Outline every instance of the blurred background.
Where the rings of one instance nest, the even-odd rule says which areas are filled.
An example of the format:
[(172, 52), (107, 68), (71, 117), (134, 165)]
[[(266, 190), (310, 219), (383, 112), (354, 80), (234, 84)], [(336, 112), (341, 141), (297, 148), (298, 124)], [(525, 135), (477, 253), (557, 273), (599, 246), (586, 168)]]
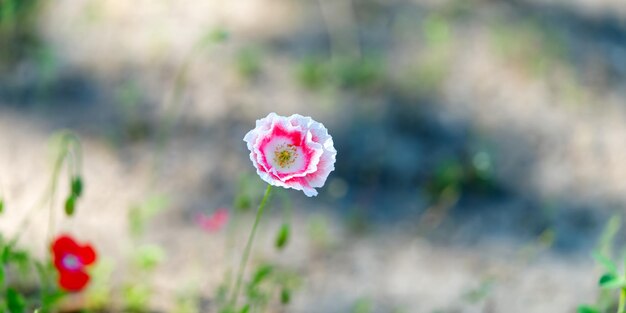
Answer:
[[(137, 297), (149, 312), (173, 312), (193, 294), (191, 311), (208, 312), (226, 272), (235, 265), (265, 184), (256, 175), (242, 136), (270, 112), (309, 115), (329, 128), (338, 152), (336, 168), (316, 198), (306, 198), (301, 192), (275, 189), (253, 253), (253, 262), (276, 262), (295, 271), (301, 280), (289, 307), (270, 307), (269, 312), (430, 312), (574, 312), (579, 304), (596, 301), (598, 269), (590, 255), (600, 244), (609, 218), (624, 215), (626, 195), (626, 6), (622, 0), (251, 0), (240, 1), (150, 0), (0, 0), (0, 187), (7, 207), (0, 219), (0, 231), (7, 236), (23, 231), (21, 245), (41, 254), (46, 235), (47, 210), (28, 211), (45, 191), (52, 171), (51, 135), (65, 128), (78, 133), (83, 143), (85, 194), (72, 220), (58, 216), (57, 228), (93, 242), (102, 262), (92, 292), (115, 308), (129, 296), (128, 280), (141, 280), (150, 291)], [(208, 233), (196, 224), (197, 213), (210, 214), (220, 207), (242, 216), (229, 230)], [(147, 279), (136, 275), (132, 264), (135, 251), (158, 247), (158, 263)], [(292, 238), (284, 252), (273, 248), (275, 232), (285, 219), (292, 224)], [(19, 222), (28, 214), (33, 223), (24, 230)]]

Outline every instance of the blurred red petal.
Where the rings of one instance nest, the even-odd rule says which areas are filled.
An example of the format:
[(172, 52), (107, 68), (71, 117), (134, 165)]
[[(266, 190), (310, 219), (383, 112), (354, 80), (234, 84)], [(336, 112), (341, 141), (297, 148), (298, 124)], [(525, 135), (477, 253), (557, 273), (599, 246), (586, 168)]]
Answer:
[(90, 244), (86, 244), (85, 245), (81, 247), (78, 251), (77, 255), (83, 265), (89, 265), (95, 262), (97, 256), (95, 251)]
[(86, 286), (90, 279), (89, 275), (84, 272), (80, 271), (73, 271), (59, 270), (59, 284), (63, 289), (67, 291), (76, 292), (82, 290)]
[(78, 249), (78, 245), (70, 236), (66, 235), (60, 235), (60, 236), (56, 238), (52, 245), (52, 250), (56, 257), (57, 256), (62, 255), (66, 253), (75, 251)]

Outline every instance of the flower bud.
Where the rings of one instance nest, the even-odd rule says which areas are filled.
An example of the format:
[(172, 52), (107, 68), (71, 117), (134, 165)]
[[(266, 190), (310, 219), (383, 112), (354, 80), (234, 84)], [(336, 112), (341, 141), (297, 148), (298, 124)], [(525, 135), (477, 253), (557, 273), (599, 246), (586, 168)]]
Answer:
[(72, 179), (71, 184), (71, 190), (73, 195), (78, 198), (79, 197), (82, 195), (83, 187), (83, 185), (82, 180), (80, 176), (76, 176)]
[(280, 229), (276, 238), (275, 245), (278, 250), (282, 250), (287, 244), (289, 239), (290, 233), (290, 229), (289, 224), (283, 224)]
[(66, 200), (65, 203), (65, 212), (67, 216), (71, 216), (74, 214), (75, 210), (75, 206), (76, 196), (75, 194), (71, 194)]

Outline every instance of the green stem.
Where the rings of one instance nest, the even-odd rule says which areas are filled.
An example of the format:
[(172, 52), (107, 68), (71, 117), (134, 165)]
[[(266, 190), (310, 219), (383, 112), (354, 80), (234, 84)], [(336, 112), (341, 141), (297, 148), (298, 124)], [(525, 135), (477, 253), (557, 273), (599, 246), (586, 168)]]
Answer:
[(70, 177), (79, 175), (82, 164), (82, 151), (79, 139), (75, 134), (69, 131), (63, 131), (61, 134), (60, 152), (54, 165), (50, 190), (50, 197), (49, 201), (50, 205), (48, 232), (48, 240), (46, 244), (46, 250), (51, 242), (55, 231), (54, 216), (54, 208), (56, 196), (57, 185), (61, 170), (65, 162), (69, 163), (68, 169)]
[(154, 184), (158, 179), (158, 172), (161, 168), (166, 148), (175, 128), (183, 108), (184, 108), (181, 98), (187, 83), (187, 76), (189, 69), (198, 55), (202, 52), (205, 47), (201, 40), (195, 44), (184, 58), (174, 77), (173, 87), (170, 95), (168, 95), (164, 102), (165, 115), (162, 120), (160, 127), (157, 131), (157, 144), (154, 165), (153, 177), (151, 184)]
[[(60, 175), (61, 168), (65, 161), (69, 163), (68, 169), (70, 176), (80, 176), (82, 165), (82, 148), (78, 136), (68, 130), (59, 132), (60, 142), (59, 153), (55, 161), (49, 187), (45, 194), (31, 207), (28, 210), (21, 222), (17, 232), (14, 237), (10, 242), (15, 245), (19, 240), (21, 235), (28, 227), (30, 223), (29, 217), (34, 210), (40, 208), (44, 208), (47, 200), (50, 204), (49, 208), (48, 235), (47, 233), (46, 252), (49, 247), (48, 246), (51, 242), (54, 232), (54, 207), (58, 179)], [(69, 157), (69, 160), (65, 160)]]
[(253, 241), (257, 229), (267, 201), (269, 197), (271, 190), (271, 185), (268, 185), (263, 198), (259, 206), (253, 226), (250, 234), (240, 263), (238, 272), (236, 280), (235, 288), (232, 295), (231, 301), (231, 305), (234, 306), (236, 305), (239, 292), (243, 278), (243, 275), (245, 271), (246, 264), (247, 264)]
[[(620, 289), (620, 294), (617, 313), (624, 313), (626, 312), (625, 308), (626, 304), (626, 287), (625, 289), (624, 287)], [(624, 278), (626, 278), (626, 258), (622, 258), (624, 259)]]
[(47, 251), (49, 245), (52, 241), (55, 226), (54, 223), (54, 208), (56, 195), (57, 183), (58, 178), (64, 161), (67, 153), (67, 147), (63, 145), (62, 150), (57, 159), (54, 166), (52, 177), (50, 190), (49, 207), (49, 214), (48, 235), (48, 239), (45, 245)]
[(619, 300), (618, 309), (617, 313), (623, 313), (625, 312), (626, 298), (626, 288), (622, 288), (620, 291), (620, 296)]

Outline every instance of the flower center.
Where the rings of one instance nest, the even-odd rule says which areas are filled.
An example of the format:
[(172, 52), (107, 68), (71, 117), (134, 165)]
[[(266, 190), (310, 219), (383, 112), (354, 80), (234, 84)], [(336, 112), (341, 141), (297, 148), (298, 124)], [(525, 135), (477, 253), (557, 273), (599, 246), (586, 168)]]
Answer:
[(63, 257), (62, 261), (62, 265), (68, 270), (79, 270), (83, 265), (80, 261), (75, 255), (71, 254), (68, 254)]
[(293, 164), (297, 158), (297, 150), (295, 146), (290, 144), (282, 144), (277, 147), (274, 153), (274, 162), (276, 163), (281, 167), (286, 167)]

